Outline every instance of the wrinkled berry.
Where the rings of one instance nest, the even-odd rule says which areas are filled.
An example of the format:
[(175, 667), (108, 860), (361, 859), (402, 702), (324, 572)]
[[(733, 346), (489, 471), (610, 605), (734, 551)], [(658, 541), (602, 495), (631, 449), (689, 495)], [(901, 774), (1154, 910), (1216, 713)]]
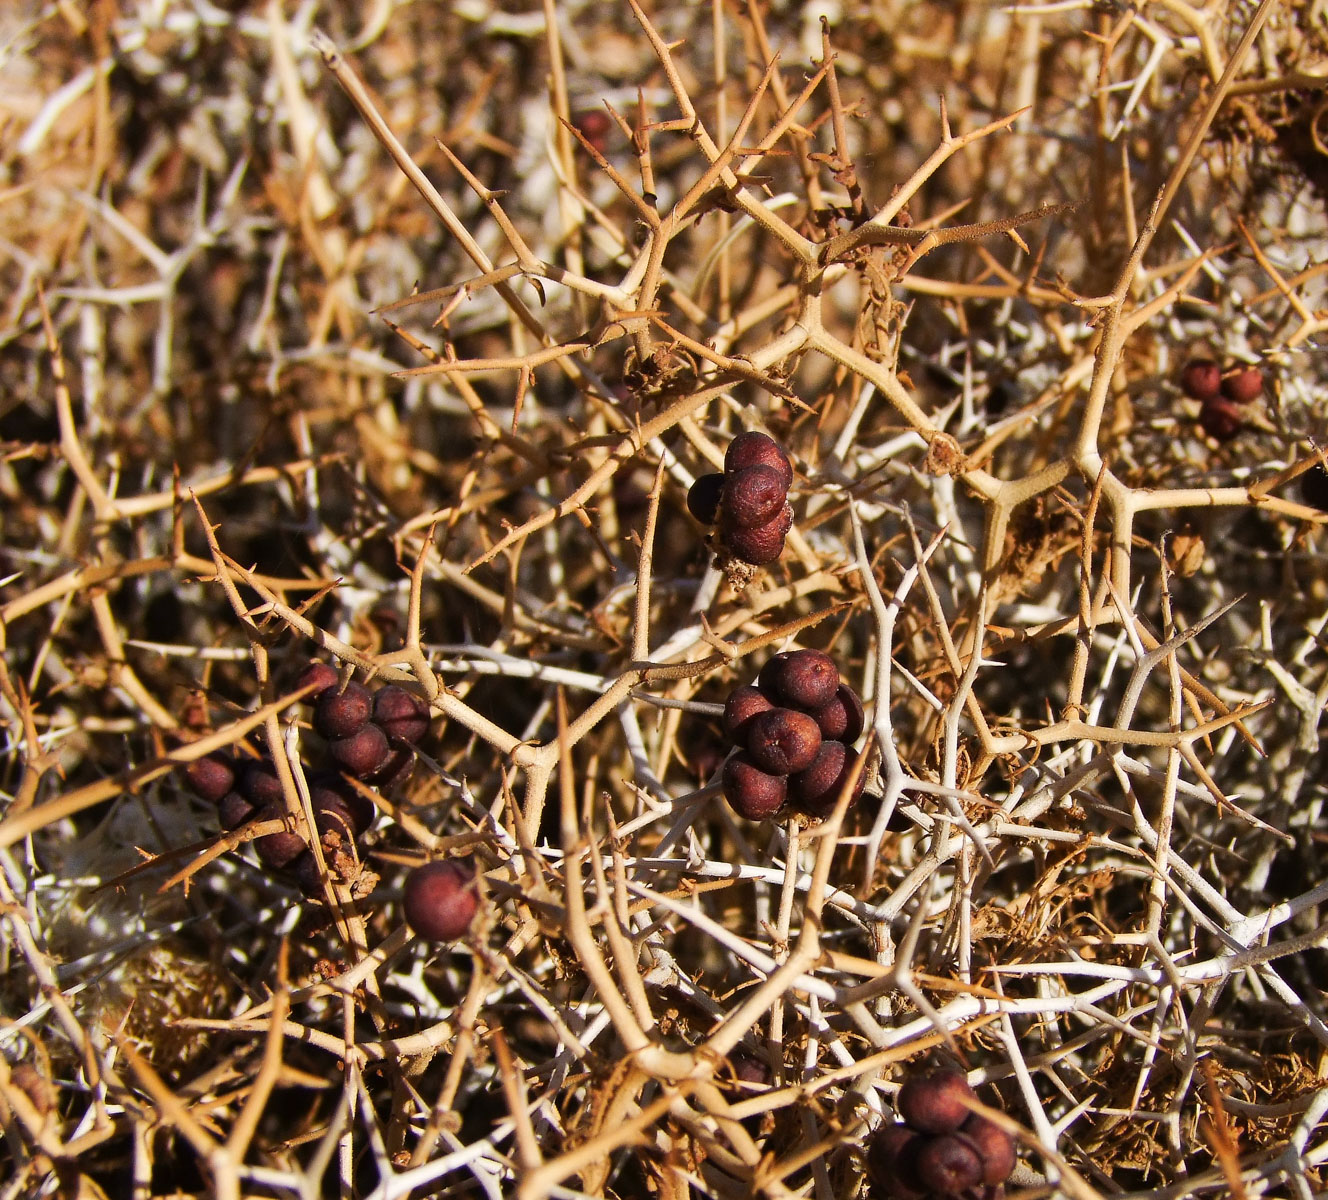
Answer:
[(759, 713), (771, 709), (774, 704), (757, 688), (750, 685), (736, 688), (729, 696), (725, 703), (722, 721), (725, 733), (735, 745), (745, 741), (746, 722)]
[(224, 755), (212, 754), (188, 763), (184, 771), (189, 786), (201, 798), (212, 803), (217, 803), (235, 786), (236, 774), (232, 761)]
[(960, 1134), (946, 1134), (925, 1140), (916, 1153), (915, 1166), (917, 1177), (924, 1187), (935, 1193), (956, 1194), (977, 1186), (983, 1180), (983, 1164), (977, 1149)]
[(952, 1069), (939, 1069), (926, 1073), (912, 1076), (901, 1086), (897, 1099), (896, 1108), (902, 1119), (912, 1128), (922, 1133), (935, 1134), (951, 1133), (959, 1128), (971, 1113), (967, 1103), (977, 1099), (962, 1073)]
[(415, 934), (424, 940), (440, 942), (457, 940), (468, 931), (477, 912), (479, 901), (472, 872), (454, 861), (435, 861), (413, 869), (404, 883), (403, 911), (407, 923)]
[(726, 476), (722, 495), (721, 512), (726, 531), (737, 529), (748, 529), (767, 524), (780, 513), (787, 499), (788, 487), (779, 471), (764, 464), (757, 464)]
[(233, 791), (226, 794), (216, 805), (221, 827), (228, 832), (244, 825), (257, 810), (254, 804), (238, 792)]
[(970, 1113), (960, 1130), (978, 1152), (983, 1164), (982, 1182), (989, 1186), (1003, 1183), (1013, 1170), (1016, 1160), (1016, 1144), (1010, 1134), (989, 1119), (977, 1113)]
[(881, 1126), (871, 1137), (866, 1146), (866, 1169), (875, 1188), (887, 1195), (903, 1200), (910, 1200), (925, 1193), (927, 1189), (917, 1177), (916, 1166), (917, 1153), (924, 1139), (915, 1131), (902, 1124), (890, 1124)]
[(746, 727), (746, 746), (753, 762), (762, 770), (774, 775), (783, 775), (804, 770), (812, 765), (822, 744), (821, 732), (815, 721), (807, 714), (784, 708), (772, 708), (751, 718)]
[(704, 525), (713, 525), (717, 521), (725, 479), (724, 474), (715, 472), (699, 476), (692, 485), (687, 494), (687, 507), (694, 518)]
[(1204, 402), (1200, 409), (1198, 420), (1201, 427), (1208, 435), (1218, 441), (1229, 441), (1237, 435), (1242, 427), (1243, 423), (1238, 406), (1220, 396)]
[[(833, 811), (840, 795), (856, 765), (858, 754), (840, 741), (823, 741), (814, 760), (807, 768), (790, 776), (789, 783), (790, 800), (799, 810), (811, 816), (824, 817)], [(865, 772), (860, 772), (849, 800), (850, 807), (858, 800), (865, 783)]]
[(847, 745), (856, 741), (862, 734), (865, 724), (865, 711), (861, 700), (852, 688), (842, 684), (838, 688), (834, 697), (825, 705), (816, 709), (811, 713), (821, 730), (823, 739), (843, 742)]
[(725, 762), (722, 773), (722, 788), (725, 798), (736, 813), (748, 820), (759, 821), (775, 815), (785, 804), (787, 793), (787, 779), (783, 775), (767, 773), (759, 768), (746, 752), (738, 752)]
[(785, 538), (792, 526), (793, 516), (791, 507), (786, 503), (779, 514), (766, 524), (748, 529), (724, 529), (724, 540), (734, 558), (754, 566), (767, 565), (777, 560), (783, 552)]
[(307, 703), (314, 703), (323, 692), (338, 685), (341, 678), (336, 669), (329, 664), (318, 662), (311, 662), (297, 678), (294, 685), (296, 689), (312, 685), (314, 689), (306, 698)]
[(1249, 404), (1258, 399), (1263, 391), (1264, 381), (1262, 371), (1256, 367), (1244, 367), (1234, 371), (1223, 378), (1220, 385), (1221, 394), (1228, 400), (1239, 405)]
[(786, 493), (793, 481), (793, 471), (786, 453), (771, 437), (758, 431), (746, 431), (735, 436), (726, 451), (724, 467), (726, 475), (732, 475), (750, 466), (765, 465), (774, 468), (780, 475)]
[[(270, 869), (279, 870), (290, 865), (308, 847), (305, 839), (297, 833), (282, 830), (254, 839), (255, 850), (260, 860)], [(286, 818), (287, 814), (284, 807), (268, 806), (259, 815), (263, 821)]]
[(782, 702), (808, 711), (820, 708), (834, 699), (839, 687), (839, 675), (835, 662), (827, 655), (817, 650), (807, 649), (787, 653), (773, 669), (770, 682)]
[(251, 761), (243, 765), (238, 772), (237, 790), (257, 807), (284, 803), (284, 792), (279, 778), (270, 760)]
[(369, 720), (373, 709), (373, 698), (369, 690), (359, 683), (352, 681), (340, 692), (330, 689), (320, 695), (314, 708), (313, 725), (320, 735), (329, 740), (350, 737), (359, 732)]
[(386, 765), (391, 753), (391, 748), (386, 734), (376, 723), (367, 722), (353, 735), (328, 741), (328, 754), (341, 769), (358, 778), (364, 778), (380, 770)]
[(405, 689), (396, 685), (387, 685), (378, 691), (374, 698), (374, 721), (390, 738), (414, 745), (423, 738), (428, 731), (430, 722), (430, 709), (426, 702)]
[(1208, 400), (1218, 395), (1222, 382), (1221, 370), (1216, 362), (1205, 358), (1196, 358), (1188, 361), (1183, 367), (1180, 374), (1180, 386), (1183, 393), (1191, 398), (1202, 401)]

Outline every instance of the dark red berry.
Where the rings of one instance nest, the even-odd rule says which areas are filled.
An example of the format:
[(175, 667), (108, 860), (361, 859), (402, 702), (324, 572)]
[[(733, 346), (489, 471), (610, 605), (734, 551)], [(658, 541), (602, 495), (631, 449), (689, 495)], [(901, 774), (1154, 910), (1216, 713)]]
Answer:
[(392, 746), (390, 755), (382, 767), (366, 777), (366, 781), (379, 790), (386, 790), (396, 785), (409, 776), (415, 764), (416, 756), (414, 749), (405, 743), (397, 743)]
[(724, 474), (715, 472), (699, 476), (692, 485), (687, 494), (687, 507), (694, 518), (704, 525), (713, 525), (717, 521), (725, 479)]
[(753, 762), (762, 770), (775, 775), (784, 775), (804, 770), (812, 765), (822, 744), (821, 732), (815, 721), (807, 714), (784, 708), (772, 708), (751, 718), (746, 727), (746, 746)]
[(774, 707), (771, 701), (755, 686), (743, 686), (734, 690), (726, 700), (722, 720), (725, 733), (735, 745), (744, 743), (746, 722), (759, 713)]
[(874, 1187), (886, 1195), (903, 1200), (910, 1200), (925, 1193), (927, 1189), (918, 1178), (915, 1165), (917, 1154), (924, 1139), (918, 1133), (904, 1125), (892, 1123), (880, 1127), (869, 1139), (866, 1149), (866, 1161), (867, 1171)]
[(1208, 435), (1218, 441), (1229, 441), (1237, 435), (1242, 427), (1243, 423), (1239, 407), (1220, 396), (1204, 402), (1200, 409), (1198, 420), (1201, 427)]
[(310, 782), (310, 802), (316, 818), (318, 813), (323, 809), (343, 810), (349, 813), (353, 822), (355, 836), (364, 833), (372, 826), (377, 814), (374, 804), (351, 784), (339, 776), (326, 776)]
[(193, 791), (203, 799), (216, 804), (234, 787), (236, 776), (233, 762), (224, 755), (212, 754), (190, 762), (184, 769), (187, 782)]
[(968, 1103), (977, 1099), (962, 1073), (952, 1069), (940, 1069), (911, 1077), (901, 1086), (897, 1099), (896, 1108), (902, 1119), (912, 1128), (922, 1133), (935, 1134), (948, 1134), (958, 1129), (968, 1117), (970, 1110)]
[(829, 703), (815, 710), (811, 714), (817, 722), (824, 739), (843, 742), (847, 745), (856, 741), (862, 734), (865, 723), (865, 714), (862, 702), (855, 691), (842, 683)]
[(774, 681), (780, 670), (780, 664), (795, 651), (783, 651), (772, 656), (766, 663), (759, 673), (756, 682), (756, 687), (770, 700), (773, 705), (783, 705), (784, 701), (777, 690)]
[(422, 939), (435, 942), (453, 941), (461, 937), (469, 930), (477, 911), (479, 903), (473, 873), (452, 860), (427, 863), (414, 869), (406, 878), (403, 901), (403, 910), (408, 926)]
[(329, 740), (350, 737), (359, 732), (369, 720), (373, 709), (373, 698), (369, 690), (359, 683), (352, 681), (342, 691), (328, 690), (320, 695), (314, 709), (313, 724), (318, 733)]
[(255, 805), (260, 807), (284, 803), (284, 792), (279, 778), (270, 760), (250, 761), (243, 765), (238, 772), (237, 790)]
[(1300, 478), (1300, 492), (1303, 502), (1308, 505), (1328, 512), (1328, 471), (1321, 465), (1316, 465), (1304, 473)]
[(736, 813), (748, 820), (759, 821), (775, 815), (784, 807), (787, 795), (787, 780), (784, 775), (767, 773), (759, 768), (746, 752), (738, 752), (725, 762), (722, 773), (722, 788), (724, 796)]
[(1014, 1168), (1016, 1160), (1016, 1145), (1013, 1137), (993, 1121), (977, 1113), (970, 1113), (960, 1130), (978, 1152), (983, 1164), (982, 1182), (989, 1186), (1001, 1184), (1006, 1180)]
[(785, 538), (792, 526), (793, 516), (791, 507), (786, 503), (780, 513), (768, 523), (754, 528), (724, 530), (724, 540), (734, 558), (754, 566), (767, 565), (777, 560), (783, 552)]
[(765, 465), (774, 468), (783, 480), (785, 493), (793, 483), (793, 471), (787, 456), (782, 448), (769, 436), (758, 431), (748, 431), (736, 435), (726, 451), (724, 467), (726, 475), (732, 475), (746, 468), (757, 465)]
[(357, 823), (351, 809), (339, 799), (324, 804), (314, 810), (315, 826), (320, 835), (336, 834), (342, 843), (348, 846), (354, 842), (357, 832)]
[(1221, 387), (1222, 379), (1220, 368), (1216, 362), (1205, 358), (1196, 358), (1188, 361), (1182, 368), (1180, 375), (1180, 388), (1185, 395), (1197, 400), (1204, 401), (1217, 396)]
[(390, 739), (402, 741), (414, 746), (428, 732), (430, 721), (430, 709), (426, 702), (405, 689), (396, 685), (387, 685), (379, 690), (374, 697), (374, 722), (381, 727)]
[(792, 652), (783, 657), (773, 669), (770, 683), (782, 702), (808, 711), (820, 708), (834, 699), (839, 687), (839, 674), (835, 663), (828, 655), (816, 650), (807, 649)]
[(319, 870), (317, 861), (312, 851), (306, 850), (296, 858), (289, 868), (296, 884), (304, 895), (310, 897), (320, 897), (323, 893), (322, 875)]
[[(290, 865), (308, 847), (305, 839), (297, 833), (281, 830), (255, 839), (254, 846), (259, 859), (270, 869), (279, 870)], [(284, 807), (268, 806), (259, 815), (263, 821), (285, 818), (287, 814)]]
[(1262, 371), (1256, 367), (1244, 367), (1236, 370), (1222, 378), (1220, 386), (1221, 394), (1230, 401), (1239, 405), (1249, 404), (1258, 399), (1263, 392), (1264, 380)]
[(730, 1056), (729, 1061), (734, 1077), (742, 1083), (766, 1086), (771, 1082), (770, 1068), (764, 1060), (749, 1052), (736, 1049)]
[(328, 744), (329, 755), (341, 769), (358, 778), (364, 778), (380, 770), (386, 765), (391, 754), (391, 747), (384, 731), (375, 722), (367, 722), (352, 736), (330, 740)]
[(608, 136), (613, 122), (607, 113), (599, 109), (587, 109), (572, 116), (572, 123), (590, 145), (603, 156), (606, 152), (608, 145)]
[[(808, 768), (789, 776), (789, 799), (798, 810), (808, 815), (823, 818), (832, 812), (857, 763), (858, 753), (837, 740), (823, 741), (814, 760)], [(849, 800), (850, 807), (858, 800), (865, 783), (865, 772), (859, 772)]]
[(311, 662), (294, 682), (296, 690), (312, 685), (314, 689), (306, 698), (307, 703), (314, 703), (320, 694), (339, 685), (340, 677), (336, 669), (329, 664), (318, 662)]
[(787, 499), (788, 488), (779, 470), (764, 464), (758, 464), (725, 476), (721, 507), (721, 515), (726, 535), (733, 530), (754, 528), (768, 523), (780, 513)]
[(243, 825), (258, 810), (251, 802), (238, 792), (229, 792), (217, 803), (217, 812), (223, 830), (231, 831)]
[(960, 1134), (945, 1134), (924, 1141), (917, 1151), (915, 1167), (918, 1180), (931, 1192), (955, 1195), (977, 1186), (983, 1179), (983, 1164), (977, 1150)]

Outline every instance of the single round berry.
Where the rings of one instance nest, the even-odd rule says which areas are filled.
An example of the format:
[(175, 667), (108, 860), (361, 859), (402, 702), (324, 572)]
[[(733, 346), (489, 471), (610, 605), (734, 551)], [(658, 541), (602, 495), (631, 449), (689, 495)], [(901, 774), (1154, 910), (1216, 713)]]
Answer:
[(310, 782), (310, 801), (316, 820), (319, 812), (325, 809), (348, 811), (352, 819), (355, 835), (363, 834), (373, 825), (377, 812), (373, 802), (340, 776), (325, 776)]
[(734, 558), (754, 566), (761, 566), (776, 562), (783, 552), (785, 538), (792, 526), (793, 516), (791, 507), (786, 503), (780, 513), (768, 523), (754, 528), (724, 530), (724, 540)]
[(951, 1069), (940, 1069), (911, 1077), (901, 1086), (897, 1099), (896, 1107), (899, 1114), (908, 1125), (919, 1132), (930, 1134), (947, 1134), (959, 1129), (970, 1113), (968, 1102), (976, 1100), (976, 1096), (961, 1072)]
[(746, 431), (735, 436), (726, 451), (724, 467), (726, 475), (732, 475), (750, 466), (763, 465), (772, 467), (780, 474), (786, 493), (793, 481), (793, 471), (786, 453), (771, 437), (758, 431)]
[(775, 686), (774, 681), (780, 670), (780, 664), (795, 651), (783, 651), (774, 655), (768, 660), (759, 673), (755, 685), (774, 705), (780, 705), (784, 703)]
[(428, 731), (430, 722), (430, 709), (426, 702), (405, 689), (396, 685), (387, 685), (379, 690), (374, 697), (374, 722), (383, 729), (390, 739), (402, 741), (412, 745), (418, 743)]
[(284, 803), (284, 790), (273, 765), (270, 760), (251, 761), (243, 765), (238, 772), (237, 790), (253, 804), (260, 807)]
[(188, 784), (199, 797), (214, 804), (219, 802), (235, 786), (236, 774), (233, 762), (224, 755), (213, 754), (191, 761), (184, 770)]
[(404, 743), (396, 743), (392, 747), (390, 755), (382, 767), (366, 777), (366, 781), (379, 790), (389, 789), (409, 776), (415, 764), (416, 754), (412, 747)]
[(855, 691), (842, 683), (837, 689), (834, 697), (825, 705), (813, 711), (812, 714), (822, 732), (823, 739), (842, 742), (847, 745), (856, 741), (862, 734), (865, 724), (865, 713), (862, 702)]
[(702, 475), (697, 478), (690, 488), (687, 495), (687, 506), (689, 511), (696, 520), (705, 525), (713, 525), (717, 521), (725, 479), (724, 474), (716, 472)]
[(1299, 483), (1301, 498), (1305, 504), (1328, 512), (1328, 471), (1321, 465), (1316, 465), (1301, 475)]
[(787, 797), (787, 778), (781, 774), (772, 774), (760, 769), (746, 752), (738, 752), (725, 762), (721, 777), (723, 794), (730, 805), (739, 816), (752, 821), (759, 821), (773, 816), (783, 808)]
[(1016, 1163), (1016, 1145), (1012, 1136), (994, 1122), (978, 1113), (971, 1113), (961, 1128), (962, 1133), (978, 1152), (983, 1164), (982, 1182), (989, 1186), (1001, 1184), (1008, 1178)]
[(469, 930), (477, 911), (479, 902), (473, 875), (469, 870), (452, 860), (427, 863), (414, 869), (407, 877), (404, 890), (403, 910), (407, 923), (415, 934), (424, 940), (438, 942), (455, 941)]
[(1234, 403), (1240, 405), (1250, 404), (1262, 395), (1264, 384), (1263, 372), (1257, 367), (1242, 367), (1222, 378), (1220, 388), (1222, 396)]
[(978, 1185), (983, 1180), (983, 1163), (976, 1148), (960, 1134), (945, 1134), (924, 1141), (917, 1151), (915, 1166), (917, 1177), (926, 1189), (935, 1193), (958, 1194)]
[(373, 709), (373, 698), (369, 690), (359, 683), (352, 681), (340, 692), (330, 689), (320, 695), (314, 709), (313, 724), (320, 735), (329, 740), (350, 737), (359, 732), (370, 719)]
[(1229, 441), (1237, 435), (1242, 427), (1243, 421), (1238, 406), (1220, 396), (1204, 402), (1200, 409), (1198, 420), (1203, 431), (1216, 440), (1222, 442)]
[(775, 775), (785, 775), (804, 770), (812, 765), (822, 744), (821, 732), (815, 721), (807, 714), (784, 708), (773, 708), (753, 716), (746, 728), (746, 746), (753, 762), (762, 770)]
[(729, 1063), (735, 1078), (742, 1083), (764, 1086), (768, 1086), (771, 1081), (771, 1072), (767, 1063), (753, 1053), (742, 1050), (736, 1050), (729, 1056)]
[(787, 499), (788, 488), (780, 472), (766, 464), (757, 464), (726, 476), (721, 505), (721, 514), (727, 534), (730, 530), (754, 528), (768, 523), (780, 513)]
[(761, 712), (770, 710), (775, 705), (755, 686), (743, 686), (734, 690), (725, 702), (722, 721), (725, 733), (735, 745), (744, 743), (746, 723), (753, 717)]
[[(348, 846), (354, 843), (358, 831), (356, 819), (349, 807), (339, 799), (334, 802), (328, 802), (314, 810), (315, 827), (320, 835), (336, 834), (342, 843)], [(328, 841), (322, 842), (327, 847)]]
[(295, 681), (295, 688), (299, 689), (312, 685), (313, 690), (306, 698), (306, 703), (314, 703), (321, 694), (331, 688), (335, 688), (339, 684), (340, 678), (336, 669), (329, 664), (318, 662), (311, 662)]
[(257, 810), (249, 800), (238, 792), (231, 791), (224, 796), (217, 802), (217, 810), (220, 823), (224, 830), (231, 831), (246, 823)]
[[(832, 812), (857, 763), (858, 753), (838, 741), (831, 740), (822, 742), (815, 758), (809, 767), (790, 776), (789, 783), (790, 800), (798, 810), (808, 815), (823, 818)], [(865, 783), (865, 772), (859, 772), (848, 802), (850, 807), (857, 801)]]
[(908, 1200), (921, 1195), (927, 1190), (917, 1177), (916, 1162), (917, 1153), (925, 1139), (915, 1131), (902, 1124), (892, 1123), (880, 1127), (869, 1139), (866, 1149), (867, 1172), (874, 1186), (886, 1195)]
[(328, 754), (341, 769), (358, 778), (364, 778), (375, 773), (385, 766), (391, 754), (391, 747), (384, 731), (375, 722), (367, 722), (353, 735), (328, 741)]
[(1216, 362), (1205, 358), (1196, 358), (1188, 361), (1182, 368), (1180, 375), (1180, 386), (1183, 393), (1191, 398), (1202, 401), (1210, 399), (1218, 395), (1222, 381), (1221, 370)]
[(821, 708), (835, 698), (839, 687), (839, 674), (835, 663), (828, 655), (816, 650), (807, 649), (792, 652), (783, 657), (772, 673), (771, 685), (784, 703), (809, 711)]
[(320, 897), (323, 893), (322, 877), (313, 851), (307, 850), (296, 858), (289, 868), (296, 884), (306, 897)]
[[(284, 829), (255, 839), (254, 844), (256, 853), (265, 866), (273, 870), (279, 870), (291, 865), (307, 848), (307, 842), (298, 834)], [(287, 814), (283, 806), (268, 806), (259, 815), (263, 821), (285, 818)]]

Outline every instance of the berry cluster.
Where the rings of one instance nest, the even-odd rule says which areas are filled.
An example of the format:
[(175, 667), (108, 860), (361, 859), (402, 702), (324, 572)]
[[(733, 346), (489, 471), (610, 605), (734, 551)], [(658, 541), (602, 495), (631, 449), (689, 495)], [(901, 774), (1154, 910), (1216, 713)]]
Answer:
[[(340, 689), (338, 672), (328, 664), (314, 663), (298, 678), (297, 687), (312, 686), (313, 728), (325, 740), (327, 761), (319, 767), (305, 765), (315, 826), (329, 866), (338, 866), (338, 853), (349, 853), (357, 838), (369, 830), (376, 815), (375, 805), (346, 776), (381, 789), (404, 779), (414, 765), (414, 746), (429, 729), (429, 709), (425, 703), (401, 687), (388, 685), (373, 693), (355, 681)], [(241, 760), (215, 753), (190, 763), (184, 771), (191, 788), (202, 798), (216, 805), (221, 826), (230, 831), (252, 820), (281, 819), (287, 812), (284, 789), (272, 761), (260, 758)], [(318, 895), (322, 886), (315, 859), (303, 834), (284, 830), (255, 838), (255, 853), (269, 870), (290, 872), (305, 894)], [(353, 857), (345, 862), (345, 874), (354, 869)]]
[(1228, 441), (1238, 433), (1243, 424), (1241, 409), (1256, 400), (1262, 394), (1264, 382), (1262, 372), (1258, 367), (1239, 366), (1224, 374), (1218, 364), (1210, 359), (1196, 358), (1188, 361), (1181, 370), (1180, 387), (1185, 395), (1200, 402), (1199, 423), (1204, 432), (1218, 441)]
[(734, 559), (755, 566), (770, 564), (781, 556), (785, 538), (792, 526), (792, 510), (786, 499), (794, 476), (787, 454), (768, 436), (755, 430), (738, 434), (727, 448), (724, 472), (699, 476), (687, 496), (688, 509), (701, 524), (718, 525), (722, 542)]
[(902, 1200), (917, 1200), (920, 1196), (968, 1198), (972, 1200), (998, 1200), (1016, 1159), (1015, 1141), (1002, 1127), (970, 1109), (977, 1096), (959, 1071), (941, 1070), (909, 1078), (900, 1089), (896, 1108), (903, 1121), (878, 1128), (867, 1146), (867, 1169), (873, 1185), (873, 1196)]
[(479, 901), (473, 868), (454, 860), (428, 862), (412, 870), (404, 884), (403, 911), (408, 925), (420, 939), (435, 942), (455, 941), (467, 932), (477, 912)]
[[(833, 809), (842, 788), (855, 769), (858, 753), (849, 747), (864, 731), (864, 705), (853, 689), (841, 683), (833, 659), (818, 650), (799, 650), (775, 655), (762, 670), (756, 684), (736, 688), (725, 703), (723, 723), (726, 734), (738, 751), (723, 764), (722, 785), (725, 797), (737, 814), (758, 821), (776, 814), (787, 804), (807, 816), (824, 817)], [(866, 778), (860, 772), (849, 803), (857, 800)]]

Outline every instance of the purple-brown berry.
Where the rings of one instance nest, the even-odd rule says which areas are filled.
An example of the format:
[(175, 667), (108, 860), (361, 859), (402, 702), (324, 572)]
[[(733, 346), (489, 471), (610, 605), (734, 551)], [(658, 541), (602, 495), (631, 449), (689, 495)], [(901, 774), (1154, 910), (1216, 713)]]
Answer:
[(307, 703), (314, 703), (323, 692), (338, 685), (340, 677), (336, 669), (329, 664), (320, 662), (311, 662), (303, 671), (295, 681), (295, 688), (299, 689), (312, 685), (313, 690), (306, 698)]
[(232, 761), (224, 755), (212, 754), (190, 762), (184, 769), (186, 780), (193, 791), (201, 798), (214, 804), (219, 802), (235, 786), (236, 774)]
[(896, 1109), (903, 1120), (918, 1132), (937, 1135), (951, 1133), (960, 1128), (970, 1113), (969, 1103), (976, 1100), (976, 1096), (961, 1072), (951, 1069), (940, 1069), (910, 1077), (901, 1087), (897, 1098)]
[(735, 436), (726, 451), (724, 467), (726, 475), (732, 475), (746, 468), (757, 465), (773, 467), (780, 475), (786, 493), (793, 481), (793, 471), (786, 453), (771, 437), (758, 431), (746, 431)]
[(755, 686), (743, 686), (734, 690), (725, 702), (722, 722), (725, 733), (734, 745), (742, 744), (745, 740), (746, 723), (754, 716), (775, 707), (771, 701)]
[(687, 495), (687, 506), (689, 511), (698, 522), (705, 525), (714, 525), (718, 518), (725, 477), (722, 473), (715, 472), (699, 476), (691, 486)]
[[(805, 769), (789, 776), (789, 799), (798, 810), (810, 816), (823, 818), (831, 813), (857, 764), (858, 754), (840, 741), (823, 741), (813, 762)], [(857, 802), (865, 783), (865, 771), (859, 773), (850, 795), (849, 806)]]
[(776, 562), (783, 552), (785, 538), (792, 526), (793, 516), (791, 507), (786, 503), (779, 514), (766, 524), (746, 529), (725, 529), (724, 540), (734, 558), (754, 566), (761, 566)]
[(983, 1180), (983, 1164), (977, 1149), (961, 1134), (946, 1134), (924, 1140), (916, 1154), (915, 1167), (918, 1180), (931, 1192), (955, 1195), (977, 1186)]
[(351, 681), (340, 692), (330, 689), (320, 695), (314, 709), (313, 724), (320, 735), (329, 740), (351, 737), (360, 731), (369, 720), (373, 710), (373, 698), (369, 690), (359, 683)]
[(1182, 368), (1180, 375), (1180, 388), (1185, 395), (1197, 400), (1205, 401), (1217, 396), (1221, 387), (1222, 377), (1220, 368), (1216, 362), (1205, 358), (1196, 358), (1188, 361)]
[(1201, 427), (1206, 434), (1218, 441), (1225, 442), (1235, 437), (1242, 428), (1243, 422), (1238, 406), (1221, 396), (1203, 402), (1197, 419)]
[(783, 808), (787, 795), (787, 779), (784, 775), (768, 773), (760, 769), (746, 752), (739, 752), (725, 761), (721, 778), (723, 794), (730, 805), (739, 816), (752, 821), (759, 821), (775, 815)]
[(392, 746), (391, 752), (385, 764), (364, 779), (379, 790), (389, 789), (408, 777), (413, 769), (417, 755), (412, 747), (404, 743), (398, 743)]
[(373, 825), (377, 812), (373, 802), (340, 776), (326, 776), (310, 782), (310, 802), (316, 818), (321, 810), (345, 811), (351, 815), (354, 835), (363, 834)]
[(983, 1164), (982, 1182), (989, 1186), (1001, 1184), (1008, 1178), (1016, 1163), (1016, 1145), (1013, 1137), (996, 1123), (978, 1113), (971, 1113), (961, 1128), (961, 1133), (976, 1149)]
[(746, 727), (746, 748), (756, 766), (773, 775), (785, 775), (804, 770), (812, 765), (822, 744), (821, 733), (815, 721), (807, 714), (784, 708), (772, 708), (751, 718)]
[(1220, 389), (1222, 396), (1236, 405), (1244, 405), (1252, 403), (1262, 395), (1264, 384), (1263, 372), (1257, 367), (1250, 366), (1236, 369), (1221, 380)]
[[(288, 866), (307, 849), (307, 842), (298, 834), (284, 829), (258, 838), (254, 841), (255, 852), (264, 865), (273, 870), (279, 870)], [(269, 806), (258, 815), (264, 821), (285, 818), (287, 814), (283, 807)]]
[(733, 530), (754, 528), (768, 523), (780, 513), (787, 499), (788, 488), (780, 472), (766, 464), (757, 464), (726, 476), (721, 503), (721, 514), (726, 534)]
[(1328, 471), (1321, 465), (1316, 465), (1300, 476), (1300, 495), (1306, 505), (1328, 512)]
[(251, 761), (243, 765), (238, 772), (237, 790), (254, 805), (260, 807), (284, 803), (284, 789), (273, 765), (270, 760)]
[(424, 864), (411, 871), (404, 884), (403, 911), (407, 923), (414, 933), (423, 940), (435, 942), (450, 942), (462, 937), (470, 928), (478, 909), (479, 902), (473, 872), (453, 861), (437, 861)]
[(840, 684), (838, 670), (833, 660), (821, 651), (806, 649), (792, 652), (783, 657), (773, 669), (770, 684), (783, 703), (810, 711), (821, 708), (835, 698)]
[(874, 1187), (884, 1194), (902, 1200), (912, 1200), (927, 1191), (918, 1178), (915, 1165), (917, 1154), (924, 1139), (915, 1131), (902, 1124), (892, 1123), (880, 1127), (869, 1139), (866, 1149), (866, 1161), (867, 1171)]
[(374, 721), (391, 739), (405, 742), (411, 745), (418, 743), (428, 731), (430, 722), (430, 708), (424, 701), (404, 688), (391, 684), (379, 689), (374, 698)]
[(257, 810), (250, 801), (238, 792), (232, 791), (223, 796), (217, 804), (218, 817), (222, 828), (227, 831), (233, 830), (246, 823)]
[(384, 731), (375, 722), (367, 722), (353, 735), (328, 741), (328, 754), (342, 770), (357, 778), (365, 778), (380, 770), (386, 765), (391, 753), (391, 747)]
[(861, 700), (855, 691), (846, 685), (840, 684), (834, 697), (825, 705), (815, 710), (811, 714), (817, 722), (822, 732), (823, 739), (842, 742), (848, 745), (856, 741), (862, 734), (865, 724), (865, 711)]

